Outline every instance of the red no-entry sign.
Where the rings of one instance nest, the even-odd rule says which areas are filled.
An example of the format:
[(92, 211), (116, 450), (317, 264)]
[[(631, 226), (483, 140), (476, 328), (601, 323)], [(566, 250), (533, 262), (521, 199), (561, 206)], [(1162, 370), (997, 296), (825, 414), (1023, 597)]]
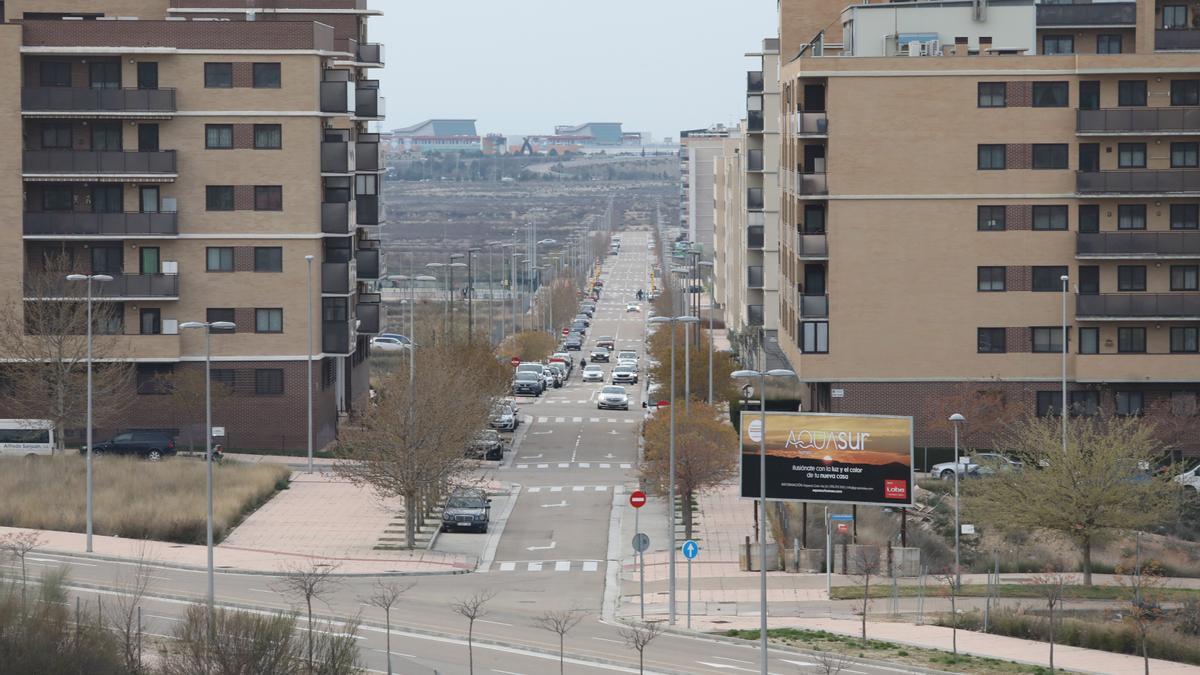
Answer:
[(512, 357), (510, 362), (513, 367), (519, 366), (522, 360), (518, 357)]
[(629, 500), (630, 505), (635, 508), (640, 508), (646, 504), (647, 498), (646, 494), (642, 490), (638, 490), (631, 493)]
[(836, 530), (838, 534), (844, 534), (848, 533), (849, 529), (848, 524), (844, 523), (836, 523)]

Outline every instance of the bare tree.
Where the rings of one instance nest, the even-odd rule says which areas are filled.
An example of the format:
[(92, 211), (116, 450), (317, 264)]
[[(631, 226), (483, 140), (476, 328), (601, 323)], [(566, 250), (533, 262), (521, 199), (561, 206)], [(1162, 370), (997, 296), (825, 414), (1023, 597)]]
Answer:
[(158, 376), (153, 385), (159, 391), (166, 392), (177, 425), (181, 430), (189, 450), (194, 450), (196, 441), (206, 442), (204, 431), (207, 387), (211, 384), (211, 395), (214, 411), (232, 394), (231, 388), (225, 383), (216, 381), (208, 382), (202, 368), (181, 368), (170, 373)]
[(338, 584), (337, 580), (332, 576), (340, 566), (335, 563), (323, 563), (314, 558), (302, 565), (289, 565), (273, 588), (276, 592), (302, 598), (306, 609), (307, 627), (307, 661), (310, 671), (314, 666), (314, 632), (313, 605), (314, 601), (327, 602), (327, 598), (332, 594)]
[(487, 614), (485, 606), (496, 595), (496, 591), (489, 589), (476, 593), (468, 598), (456, 600), (451, 606), (454, 611), (468, 620), (468, 639), (469, 673), (473, 675), (473, 627), (475, 622)]
[(377, 580), (372, 594), (367, 599), (367, 603), (385, 611), (387, 663), (387, 669), (388, 675), (392, 675), (391, 631), (390, 614), (392, 608), (403, 594), (415, 586), (415, 583), (401, 584)]
[(1143, 659), (1145, 675), (1149, 675), (1150, 669), (1148, 650), (1148, 638), (1152, 624), (1164, 618), (1166, 614), (1160, 603), (1159, 592), (1166, 583), (1161, 567), (1155, 560), (1142, 565), (1125, 561), (1116, 568), (1118, 582), (1129, 591), (1128, 606), (1122, 618), (1135, 629)]
[(882, 563), (879, 549), (875, 547), (860, 546), (855, 549), (854, 557), (851, 562), (854, 581), (862, 587), (861, 628), (861, 638), (865, 647), (867, 641), (866, 628), (868, 611), (870, 600), (870, 584), (873, 577), (881, 575)]
[(1048, 611), (1049, 668), (1052, 674), (1055, 670), (1054, 658), (1055, 646), (1055, 630), (1057, 623), (1056, 610), (1061, 612), (1061, 608), (1064, 598), (1064, 590), (1066, 586), (1074, 584), (1074, 576), (1050, 570), (1042, 574), (1031, 577), (1028, 583), (1033, 587), (1041, 598), (1045, 600)]
[(815, 652), (811, 654), (815, 658), (814, 672), (823, 675), (837, 675), (845, 668), (848, 663), (848, 658), (844, 651), (838, 647), (833, 650)]
[(946, 596), (950, 599), (951, 607), (952, 651), (953, 655), (957, 658), (957, 631), (959, 620), (957, 609), (957, 599), (959, 591), (957, 570), (952, 566), (940, 574), (934, 575), (935, 580), (939, 582), (943, 585)]
[(542, 331), (523, 331), (510, 336), (497, 348), (497, 353), (507, 360), (511, 360), (514, 356), (522, 361), (540, 361), (553, 353), (557, 345), (557, 341), (553, 337)]
[(146, 542), (141, 542), (133, 567), (120, 566), (117, 570), (114, 581), (118, 592), (113, 602), (105, 606), (109, 619), (121, 639), (126, 666), (131, 673), (139, 673), (142, 669), (142, 663), (140, 606), (151, 584), (152, 568), (148, 560)]
[(27, 602), (27, 556), (41, 545), (41, 533), (34, 531), (13, 533), (0, 537), (0, 551), (4, 551), (18, 560), (21, 572), (22, 592), (22, 601)]
[(644, 673), (644, 654), (646, 649), (663, 631), (662, 622), (646, 622), (631, 625), (625, 628), (619, 629), (618, 633), (624, 641), (627, 646), (633, 649), (638, 653), (639, 663), (639, 674)]
[(948, 439), (953, 437), (954, 423), (948, 420), (955, 412), (963, 415), (967, 420), (960, 425), (960, 445), (964, 455), (970, 455), (973, 450), (995, 449), (1008, 428), (1019, 421), (1023, 409), (1015, 404), (1010, 404), (1004, 392), (983, 388), (975, 383), (962, 383), (944, 394), (927, 398), (922, 405), (924, 419), (928, 420), (928, 429)]
[(557, 634), (559, 639), (560, 663), (560, 675), (564, 672), (565, 665), (565, 635), (579, 623), (587, 614), (586, 610), (572, 609), (563, 611), (547, 611), (537, 618), (534, 623), (535, 626)]

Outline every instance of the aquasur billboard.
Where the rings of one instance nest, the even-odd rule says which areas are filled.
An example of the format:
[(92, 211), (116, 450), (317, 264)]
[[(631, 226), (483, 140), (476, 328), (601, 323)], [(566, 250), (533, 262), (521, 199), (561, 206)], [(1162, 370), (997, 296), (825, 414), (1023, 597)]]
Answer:
[(766, 437), (766, 496), (768, 500), (804, 501), (893, 506), (913, 506), (913, 468), (912, 417), (811, 413), (792, 413), (767, 411), (764, 430), (760, 412), (743, 412), (741, 419), (741, 497), (758, 499), (760, 495), (760, 440)]

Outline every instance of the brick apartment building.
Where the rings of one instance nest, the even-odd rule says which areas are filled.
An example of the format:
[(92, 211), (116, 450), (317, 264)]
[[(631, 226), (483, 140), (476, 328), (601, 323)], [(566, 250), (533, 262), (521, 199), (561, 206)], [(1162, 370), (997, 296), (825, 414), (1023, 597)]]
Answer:
[[(229, 448), (304, 449), (308, 338), (312, 336), (315, 440), (318, 448), (335, 438), (339, 417), (364, 401), (368, 390), (368, 339), (385, 320), (375, 282), (384, 272), (377, 229), (382, 222), (380, 139), (369, 124), (384, 117), (384, 102), (369, 70), (383, 67), (383, 47), (367, 41), (367, 20), (376, 13), (360, 0), (9, 0), (1, 3), (0, 45), (9, 74), (0, 97), (0, 122), (23, 147), (9, 146), (0, 179), (0, 208), (9, 215), (0, 268), (6, 271), (5, 301), (47, 302), (22, 291), (23, 283), (51, 258), (66, 256), (76, 273), (113, 275), (114, 281), (97, 285), (95, 293), (116, 308), (117, 321), (101, 329), (106, 354), (136, 362), (133, 406), (104, 429), (180, 429), (181, 423), (157, 384), (163, 375), (204, 367), (204, 332), (178, 330), (185, 321), (234, 321), (237, 330), (212, 336), (213, 376), (233, 393), (216, 407), (214, 424), (225, 427)], [(65, 281), (61, 298), (83, 292)], [(312, 294), (306, 293), (310, 254)]]

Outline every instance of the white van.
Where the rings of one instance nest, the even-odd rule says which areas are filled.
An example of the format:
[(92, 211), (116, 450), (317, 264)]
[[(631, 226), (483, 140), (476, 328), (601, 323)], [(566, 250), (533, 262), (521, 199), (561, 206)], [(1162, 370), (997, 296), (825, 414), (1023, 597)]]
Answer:
[(16, 419), (2, 419), (0, 423), (0, 456), (15, 456), (52, 455), (55, 447), (54, 424), (48, 420)]

